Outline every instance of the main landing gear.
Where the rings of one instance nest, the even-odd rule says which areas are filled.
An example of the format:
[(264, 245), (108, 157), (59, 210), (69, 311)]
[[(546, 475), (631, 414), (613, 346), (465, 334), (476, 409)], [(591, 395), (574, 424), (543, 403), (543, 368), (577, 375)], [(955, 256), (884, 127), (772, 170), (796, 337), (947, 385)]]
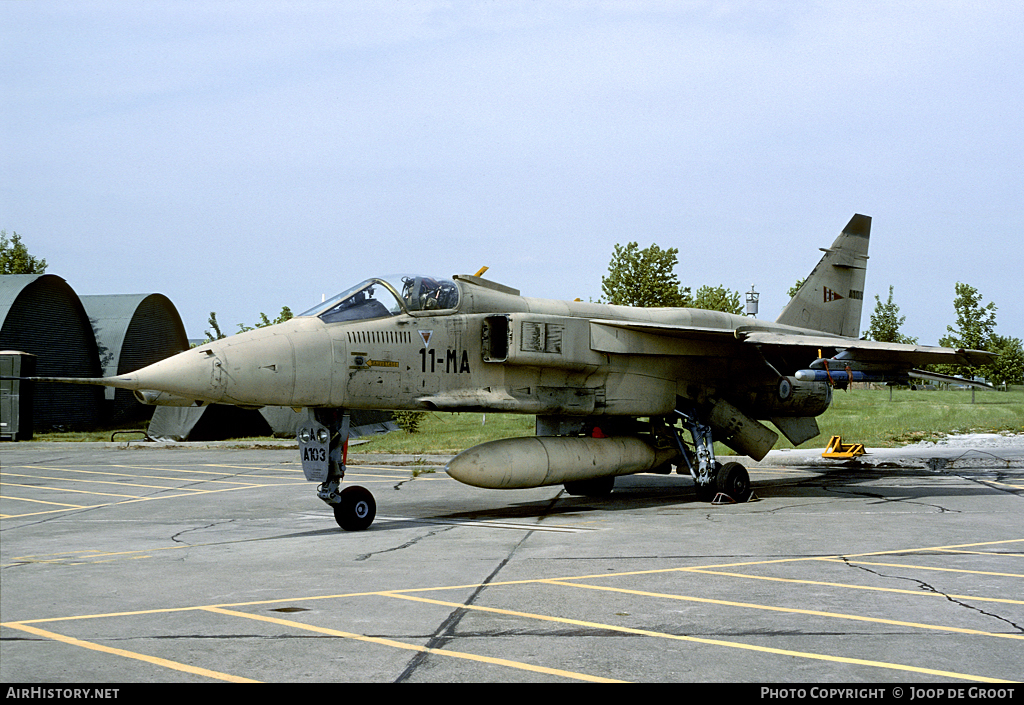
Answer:
[(714, 452), (711, 426), (699, 420), (695, 410), (681, 410), (677, 409), (676, 413), (680, 416), (686, 429), (690, 432), (694, 451), (687, 450), (677, 432), (676, 440), (683, 458), (696, 484), (697, 497), (701, 501), (720, 503), (742, 503), (750, 500), (752, 493), (748, 472), (741, 464), (734, 462), (723, 464), (716, 461)]
[(340, 409), (314, 409), (308, 419), (298, 430), (298, 440), (303, 469), (307, 480), (319, 482), (316, 496), (332, 507), (336, 521), (341, 528), (347, 531), (365, 530), (375, 519), (376, 507), (375, 500), (370, 492), (361, 486), (350, 486), (338, 492), (346, 470), (349, 433), (349, 415)]

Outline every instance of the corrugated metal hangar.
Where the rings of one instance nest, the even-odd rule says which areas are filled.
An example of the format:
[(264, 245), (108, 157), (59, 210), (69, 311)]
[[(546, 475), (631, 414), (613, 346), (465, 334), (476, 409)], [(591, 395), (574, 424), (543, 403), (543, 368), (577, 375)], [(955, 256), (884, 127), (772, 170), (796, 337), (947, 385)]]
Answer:
[[(100, 367), (95, 336), (79, 297), (61, 277), (49, 274), (35, 275), (0, 275), (0, 349), (27, 352), (35, 356), (36, 374), (40, 376), (100, 377)], [(40, 384), (34, 390), (32, 411), (33, 427), (37, 429), (64, 428), (80, 430), (95, 427), (100, 420), (102, 389), (96, 387), (70, 386), (66, 388)]]
[[(103, 377), (114, 376), (131, 372), (188, 349), (187, 336), (178, 312), (170, 300), (162, 294), (137, 295), (87, 295), (80, 298), (95, 334)], [(152, 416), (152, 408), (138, 403), (128, 389), (103, 388), (106, 402), (105, 423), (118, 425)]]
[[(62, 277), (50, 274), (0, 275), (0, 350), (30, 353), (35, 359), (35, 375), (62, 377), (97, 377), (130, 372), (186, 349), (188, 345), (183, 324), (177, 311), (168, 298), (160, 294), (93, 296), (79, 297)], [(31, 393), (32, 427), (38, 431), (57, 429), (86, 430), (147, 418), (152, 415), (152, 408), (138, 403), (129, 393), (100, 387), (39, 383)], [(8, 395), (12, 394), (11, 385), (5, 385)]]

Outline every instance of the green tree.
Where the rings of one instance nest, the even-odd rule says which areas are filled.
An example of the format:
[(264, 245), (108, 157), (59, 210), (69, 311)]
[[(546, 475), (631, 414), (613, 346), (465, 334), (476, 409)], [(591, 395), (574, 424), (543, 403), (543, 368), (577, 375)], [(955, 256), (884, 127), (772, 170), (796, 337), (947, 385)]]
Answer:
[(45, 273), (47, 264), (45, 259), (39, 259), (30, 255), (21, 240), (21, 236), (17, 232), (13, 232), (9, 240), (5, 230), (0, 230), (0, 274), (40, 274)]
[(603, 302), (611, 304), (648, 307), (677, 307), (687, 305), (688, 288), (682, 288), (674, 270), (677, 263), (678, 248), (662, 249), (655, 244), (641, 250), (635, 241), (625, 246), (616, 244), (607, 277), (602, 277)]
[(957, 282), (955, 288), (954, 308), (957, 314), (956, 327), (947, 326), (948, 335), (940, 339), (940, 344), (952, 347), (982, 350), (987, 350), (989, 340), (994, 332), (997, 306), (992, 302), (982, 305), (982, 296), (977, 289), (969, 285)]
[(226, 336), (221, 330), (218, 321), (217, 321), (215, 312), (211, 312), (208, 322), (212, 329), (204, 331), (207, 337), (207, 341), (219, 340), (225, 338)]
[(796, 296), (800, 289), (806, 281), (806, 278), (800, 278), (796, 282), (787, 292), (790, 299)]
[[(291, 319), (294, 315), (288, 306), (284, 306), (281, 311), (278, 317), (272, 321), (268, 317), (265, 313), (260, 312), (260, 321), (255, 324), (255, 328), (261, 328), (280, 323)], [(239, 332), (245, 332), (253, 329), (253, 327), (237, 324), (239, 328)]]
[(918, 339), (901, 334), (900, 330), (905, 320), (905, 316), (899, 316), (899, 308), (893, 300), (893, 286), (890, 284), (887, 302), (882, 303), (879, 296), (875, 294), (876, 304), (874, 311), (871, 315), (869, 328), (867, 332), (868, 339), (881, 342), (916, 344)]
[(699, 288), (690, 305), (694, 308), (719, 311), (734, 314), (745, 315), (745, 307), (740, 302), (740, 292), (728, 289), (723, 286), (713, 287), (705, 285)]
[[(255, 324), (256, 328), (266, 327), (292, 319), (294, 315), (288, 306), (284, 306), (277, 318), (271, 321), (265, 313), (260, 312), (260, 321)], [(217, 340), (227, 337), (222, 331), (217, 320), (215, 312), (211, 312), (208, 322), (212, 329), (204, 331), (208, 341)], [(240, 332), (244, 332), (255, 329), (251, 326), (247, 326), (243, 324), (237, 324)]]
[[(947, 326), (948, 335), (941, 337), (938, 344), (945, 347), (988, 350), (995, 326), (996, 312), (997, 308), (993, 302), (982, 305), (982, 296), (977, 289), (967, 284), (956, 282), (955, 289), (954, 308), (957, 314), (957, 326)], [(960, 365), (945, 365), (941, 371), (948, 374), (972, 375), (975, 371), (971, 367)]]
[(1024, 347), (1020, 338), (1006, 337), (992, 334), (989, 341), (989, 351), (999, 355), (991, 365), (986, 366), (984, 373), (987, 379), (994, 384), (1024, 384)]
[(419, 432), (419, 428), (421, 423), (426, 416), (426, 412), (418, 411), (393, 411), (392, 416), (395, 423), (402, 429), (411, 434)]

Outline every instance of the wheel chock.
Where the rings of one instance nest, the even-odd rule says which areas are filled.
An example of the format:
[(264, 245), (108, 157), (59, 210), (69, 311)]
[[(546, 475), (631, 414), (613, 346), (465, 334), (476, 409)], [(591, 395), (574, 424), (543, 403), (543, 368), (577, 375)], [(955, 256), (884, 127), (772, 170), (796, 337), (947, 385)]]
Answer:
[(824, 452), (822, 453), (822, 457), (829, 458), (851, 458), (865, 454), (864, 444), (844, 444), (840, 436), (832, 436)]
[[(739, 502), (726, 493), (718, 492), (715, 496), (711, 503), (713, 505), (737, 504)], [(760, 501), (760, 498), (752, 492), (747, 502), (753, 502)]]

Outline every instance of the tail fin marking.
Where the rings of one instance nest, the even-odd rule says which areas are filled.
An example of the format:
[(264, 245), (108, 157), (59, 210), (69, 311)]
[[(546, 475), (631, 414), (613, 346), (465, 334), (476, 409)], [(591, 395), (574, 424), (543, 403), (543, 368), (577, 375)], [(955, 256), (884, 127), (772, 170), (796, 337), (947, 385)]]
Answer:
[(824, 254), (796, 294), (779, 316), (777, 323), (855, 338), (859, 337), (871, 220), (869, 216), (855, 214), (829, 249), (821, 248)]

